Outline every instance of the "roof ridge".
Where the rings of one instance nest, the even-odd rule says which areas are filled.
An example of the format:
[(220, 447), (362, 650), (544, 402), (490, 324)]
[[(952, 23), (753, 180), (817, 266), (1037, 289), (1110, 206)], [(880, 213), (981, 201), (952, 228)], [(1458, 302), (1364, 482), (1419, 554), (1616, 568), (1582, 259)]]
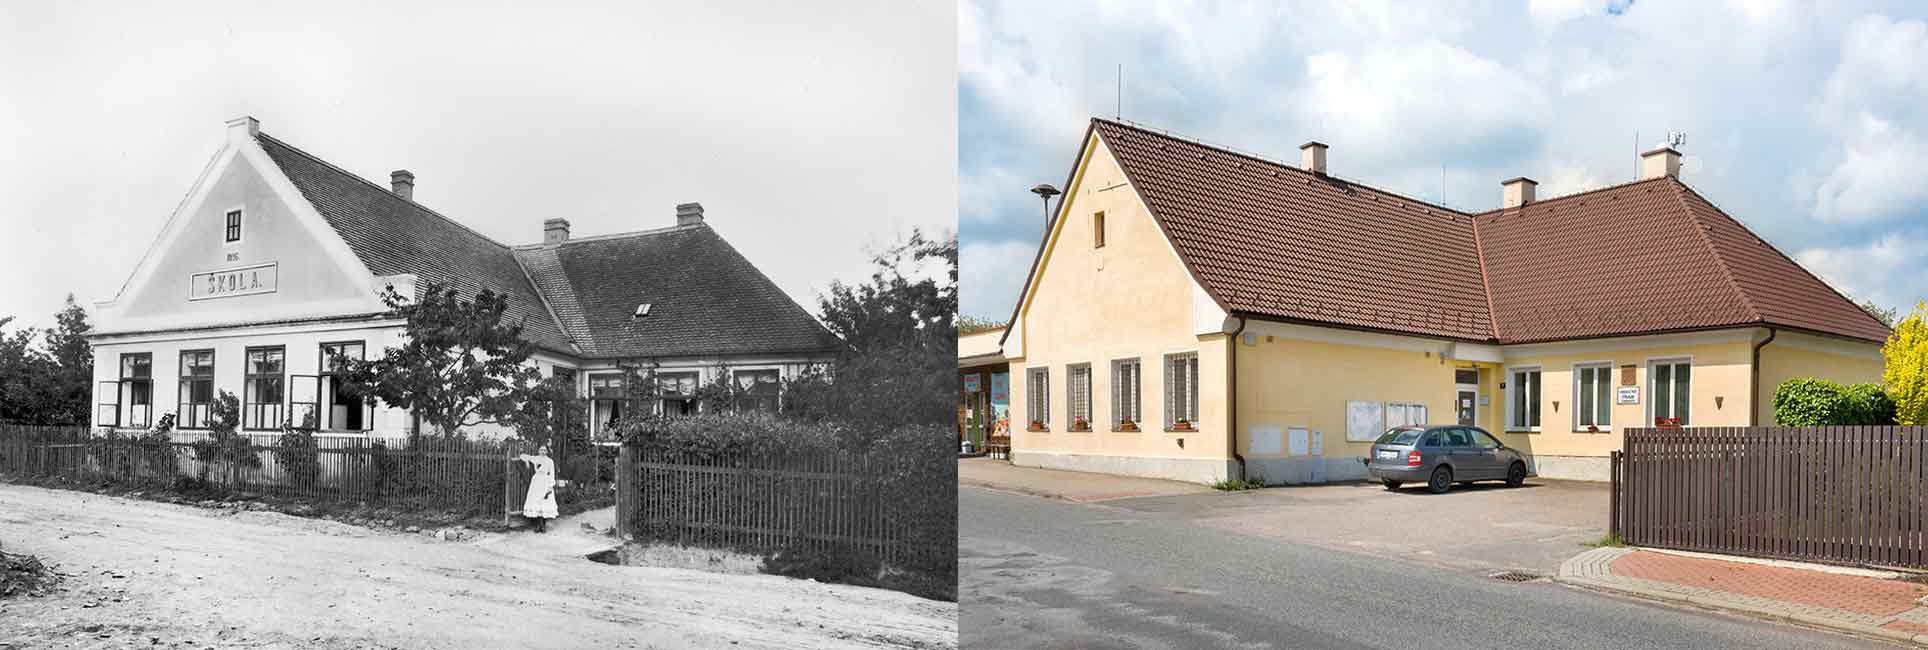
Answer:
[(1537, 199), (1529, 203), (1517, 206), (1496, 208), (1478, 213), (1472, 216), (1479, 217), (1495, 216), (1508, 211), (1519, 211), (1528, 205), (1541, 206), (1552, 203), (1570, 200), (1589, 195), (1633, 186), (1658, 180), (1658, 178), (1640, 179), (1588, 189), (1568, 194), (1542, 199)]
[(1721, 268), (1730, 288), (1743, 307), (1755, 322), (1764, 321), (1759, 310), (1741, 286), (1731, 266), (1708, 232), (1709, 226), (1701, 222), (1701, 218), (1692, 206), (1688, 204), (1682, 189), (1686, 186), (1676, 177), (1669, 175), (1658, 178), (1671, 180), (1664, 184), (1673, 191), (1676, 199), (1692, 223), (1695, 230), (1717, 265)]
[(1329, 174), (1315, 175), (1289, 163), (1269, 158), (1259, 154), (1241, 151), (1227, 146), (1214, 144), (1135, 122), (1093, 116), (1093, 121), (1113, 124), (1147, 134), (1179, 141), (1234, 156), (1276, 166), (1308, 179), (1322, 177), (1339, 181), (1351, 186), (1360, 187), (1384, 195), (1400, 199), (1448, 213), (1444, 216), (1456, 216), (1472, 217), (1479, 213), (1468, 212), (1431, 202), (1344, 176)]
[(1483, 241), (1477, 218), (1470, 219), (1475, 247), (1475, 256), (1479, 267), (1481, 280), (1488, 308), (1488, 318), (1491, 329), (1490, 335), (1492, 340), (1496, 341), (1501, 340), (1500, 330), (1494, 302), (1493, 293), (1487, 269), (1483, 246)]
[(559, 315), (553, 306), (542, 284), (537, 281), (524, 262), (519, 251), (512, 250), (510, 255), (536, 295), (543, 308), (564, 338), (575, 348), (575, 353), (580, 356), (585, 352), (585, 346), (576, 340), (570, 329), (562, 321)]
[(391, 188), (384, 188), (360, 175), (345, 169), (287, 142), (274, 137), (264, 132), (257, 132), (254, 137), (267, 139), (300, 155), (373, 188), (382, 194), (424, 211), (483, 239), (491, 244), (507, 249), (511, 247), (481, 232), (418, 202), (396, 195)]
[(560, 242), (552, 243), (520, 244), (508, 247), (518, 251), (558, 248), (571, 244), (656, 235), (684, 231), (691, 231), (701, 228), (708, 228), (707, 224), (699, 223), (686, 225), (676, 225), (635, 231), (580, 237), (574, 237)]

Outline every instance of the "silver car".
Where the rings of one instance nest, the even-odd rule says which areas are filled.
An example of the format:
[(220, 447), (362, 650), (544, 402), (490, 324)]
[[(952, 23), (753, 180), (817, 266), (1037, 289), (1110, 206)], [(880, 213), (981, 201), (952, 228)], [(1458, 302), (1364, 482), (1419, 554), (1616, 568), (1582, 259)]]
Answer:
[(1523, 454), (1507, 446), (1481, 428), (1461, 425), (1397, 426), (1388, 430), (1374, 442), (1366, 462), (1369, 476), (1381, 482), (1389, 489), (1398, 489), (1402, 484), (1424, 482), (1431, 493), (1446, 493), (1456, 483), (1468, 483), (1481, 480), (1503, 480), (1508, 487), (1519, 487), (1529, 474)]

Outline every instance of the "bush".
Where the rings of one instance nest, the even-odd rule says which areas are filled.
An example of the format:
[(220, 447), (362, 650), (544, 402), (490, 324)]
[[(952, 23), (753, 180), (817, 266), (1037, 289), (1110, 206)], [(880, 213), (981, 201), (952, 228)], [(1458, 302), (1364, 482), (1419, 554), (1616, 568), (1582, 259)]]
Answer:
[(321, 473), (317, 443), (313, 432), (301, 429), (286, 428), (280, 436), (273, 451), (273, 455), (278, 466), (287, 476), (293, 487), (304, 490), (316, 487)]
[(1814, 378), (1796, 378), (1785, 381), (1777, 387), (1774, 400), (1775, 422), (1782, 426), (1821, 426), (1888, 425), (1895, 423), (1895, 403), (1879, 384), (1860, 384), (1844, 386), (1829, 380)]
[(1914, 312), (1893, 327), (1891, 335), (1882, 348), (1884, 359), (1884, 383), (1896, 406), (1896, 421), (1903, 425), (1928, 425), (1928, 303), (1918, 303)]

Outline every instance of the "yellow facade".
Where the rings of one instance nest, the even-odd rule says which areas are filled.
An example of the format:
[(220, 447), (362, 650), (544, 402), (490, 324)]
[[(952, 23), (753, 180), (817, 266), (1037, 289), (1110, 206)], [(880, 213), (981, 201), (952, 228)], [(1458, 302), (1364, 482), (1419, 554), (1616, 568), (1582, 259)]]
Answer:
[[(1013, 463), (1209, 482), (1239, 474), (1274, 484), (1362, 478), (1371, 436), (1358, 427), (1348, 436), (1348, 416), (1375, 403), (1383, 410), (1423, 404), (1430, 425), (1459, 421), (1460, 370), (1474, 370), (1472, 422), (1528, 454), (1541, 476), (1605, 480), (1610, 452), (1620, 449), (1623, 429), (1654, 423), (1651, 378), (1655, 362), (1690, 363), (1689, 427), (1771, 424), (1773, 386), (1790, 377), (1817, 376), (1845, 383), (1879, 382), (1882, 364), (1876, 343), (1781, 332), (1762, 350), (1759, 410), (1755, 412), (1753, 352), (1770, 331), (1762, 327), (1505, 346), (1313, 326), (1227, 318), (1194, 280), (1101, 140), (1090, 138), (1002, 350), (1010, 362)], [(1170, 353), (1196, 352), (1199, 360), (1199, 420), (1196, 431), (1167, 431), (1162, 360)], [(1140, 431), (1116, 431), (1112, 402), (1112, 361), (1135, 358), (1142, 364)], [(1576, 420), (1576, 368), (1602, 366), (1609, 378), (1610, 424), (1590, 432)], [(1539, 427), (1509, 426), (1510, 371), (1529, 367), (1540, 371)], [(1070, 370), (1089, 363), (1091, 431), (1071, 431)], [(1049, 415), (1041, 430), (1031, 430), (1030, 369), (1049, 370)]]

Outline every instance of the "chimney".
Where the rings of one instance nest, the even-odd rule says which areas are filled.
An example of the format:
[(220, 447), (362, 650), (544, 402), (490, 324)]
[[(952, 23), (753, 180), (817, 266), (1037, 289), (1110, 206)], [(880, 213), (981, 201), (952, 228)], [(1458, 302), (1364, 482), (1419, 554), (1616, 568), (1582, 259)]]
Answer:
[(695, 225), (704, 223), (704, 210), (700, 203), (693, 202), (676, 205), (677, 226)]
[(243, 115), (226, 121), (227, 132), (231, 142), (238, 142), (252, 140), (259, 132), (259, 121), (250, 116)]
[(1302, 170), (1319, 175), (1325, 175), (1327, 170), (1326, 159), (1327, 145), (1316, 141), (1310, 141), (1300, 146), (1302, 153)]
[(1670, 147), (1664, 146), (1641, 154), (1641, 181), (1665, 176), (1678, 178), (1681, 158), (1681, 153)]
[(412, 201), (412, 192), (414, 185), (414, 175), (406, 170), (396, 170), (391, 173), (391, 185), (393, 193), (404, 199)]
[(1524, 176), (1503, 181), (1503, 208), (1514, 208), (1534, 201), (1537, 182)]
[(544, 235), (543, 244), (548, 245), (561, 243), (569, 240), (571, 224), (566, 219), (558, 218), (552, 218), (544, 221)]

